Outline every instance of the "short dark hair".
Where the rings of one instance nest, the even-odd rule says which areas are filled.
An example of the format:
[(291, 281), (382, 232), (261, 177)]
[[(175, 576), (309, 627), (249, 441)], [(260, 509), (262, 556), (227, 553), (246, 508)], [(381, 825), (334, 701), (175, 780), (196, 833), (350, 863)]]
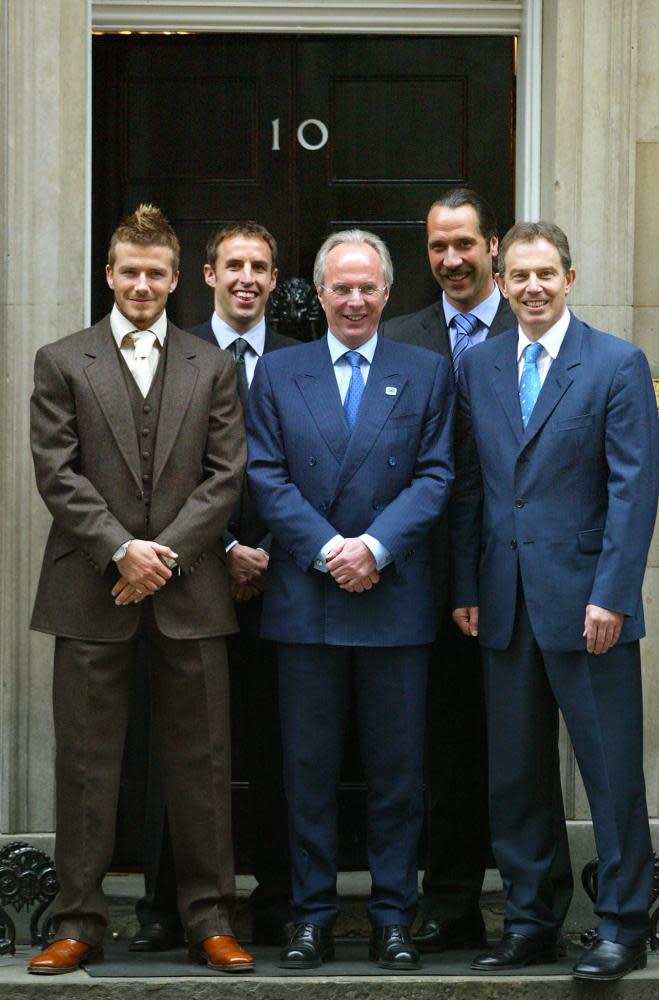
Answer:
[(474, 190), (464, 187), (458, 187), (449, 190), (438, 197), (430, 207), (429, 212), (436, 207), (443, 207), (454, 209), (467, 205), (472, 207), (476, 213), (481, 234), (487, 242), (498, 235), (498, 224), (494, 213), (488, 202)]
[(275, 239), (265, 227), (253, 221), (247, 220), (227, 223), (215, 231), (208, 240), (206, 247), (206, 260), (210, 267), (214, 269), (220, 244), (225, 240), (233, 236), (242, 236), (262, 239), (268, 246), (271, 252), (273, 270), (276, 265), (277, 257), (277, 244)]
[(129, 215), (124, 218), (119, 224), (112, 235), (108, 252), (108, 265), (113, 268), (116, 256), (116, 244), (121, 243), (129, 243), (146, 246), (162, 246), (169, 247), (172, 252), (173, 264), (173, 272), (179, 271), (180, 246), (177, 236), (169, 222), (163, 213), (157, 206), (147, 203), (142, 203)]
[(505, 274), (505, 256), (511, 245), (516, 242), (531, 243), (539, 239), (543, 239), (555, 246), (559, 254), (564, 273), (567, 274), (572, 265), (570, 249), (566, 234), (555, 224), (541, 220), (537, 222), (520, 222), (511, 227), (504, 236), (499, 246), (498, 259), (498, 268), (500, 276)]

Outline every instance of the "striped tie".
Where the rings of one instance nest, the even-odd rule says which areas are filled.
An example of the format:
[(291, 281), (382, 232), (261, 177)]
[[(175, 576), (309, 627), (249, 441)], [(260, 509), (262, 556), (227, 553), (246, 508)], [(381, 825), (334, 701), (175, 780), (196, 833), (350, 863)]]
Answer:
[(535, 342), (527, 346), (524, 351), (524, 366), (519, 385), (519, 397), (523, 424), (526, 428), (540, 392), (541, 386), (540, 378), (537, 366), (537, 360), (543, 346), (539, 343)]
[(461, 358), (465, 351), (473, 346), (472, 336), (477, 328), (479, 322), (477, 317), (470, 313), (456, 313), (452, 321), (456, 334), (452, 357), (454, 374), (457, 382), (459, 374)]

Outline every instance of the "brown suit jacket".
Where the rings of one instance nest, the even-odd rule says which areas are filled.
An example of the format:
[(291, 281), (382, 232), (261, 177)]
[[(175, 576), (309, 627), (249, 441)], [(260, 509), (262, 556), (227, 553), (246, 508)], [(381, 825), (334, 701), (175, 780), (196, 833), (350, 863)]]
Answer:
[[(144, 511), (138, 441), (127, 391), (108, 316), (95, 325), (40, 349), (35, 358), (35, 387), (31, 401), (31, 442), (38, 488), (53, 517), (43, 562), (31, 625), (36, 630), (74, 638), (103, 641), (124, 641), (137, 630), (140, 605), (116, 606), (110, 592), (119, 575), (111, 556), (128, 537), (143, 538)], [(239, 498), (246, 454), (242, 414), (236, 390), (235, 367), (229, 352), (220, 351), (169, 323), (167, 361), (155, 449), (150, 520), (152, 537), (178, 553), (180, 571), (152, 598), (158, 628), (169, 637), (190, 639), (221, 635), (237, 630), (229, 588), (222, 533)]]

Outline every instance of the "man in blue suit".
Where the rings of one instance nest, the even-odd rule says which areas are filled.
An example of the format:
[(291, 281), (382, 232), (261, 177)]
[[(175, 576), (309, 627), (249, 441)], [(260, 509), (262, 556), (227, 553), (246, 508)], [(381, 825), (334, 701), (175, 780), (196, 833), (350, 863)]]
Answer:
[(422, 758), (428, 645), (435, 635), (429, 531), (445, 507), (452, 478), (453, 381), (446, 360), (426, 350), (382, 340), (376, 331), (394, 277), (388, 250), (378, 237), (358, 229), (330, 235), (317, 254), (313, 277), (330, 328), (325, 339), (263, 356), (256, 372), (246, 420), (250, 441), (249, 486), (257, 509), (273, 533), (261, 634), (278, 642), (284, 766), (293, 872), (294, 931), (280, 959), (284, 968), (314, 968), (333, 954), (332, 929), (339, 908), (336, 887), (336, 790), (349, 698), (354, 691), (368, 794), (368, 856), (373, 883), (369, 914), (373, 930), (369, 955), (385, 968), (414, 969), (419, 961), (409, 933), (417, 902), (417, 845), (423, 813)]
[(598, 854), (598, 940), (574, 967), (575, 977), (614, 980), (646, 964), (646, 940), (653, 866), (642, 764), (642, 708), (639, 641), (644, 632), (641, 586), (656, 513), (659, 463), (656, 406), (647, 360), (637, 347), (587, 326), (568, 311), (565, 303), (575, 277), (566, 236), (549, 222), (515, 225), (502, 240), (499, 258), (500, 284), (519, 325), (463, 357), (458, 448), (467, 472), (456, 485), (453, 514), (455, 549), (455, 619), (465, 633), (480, 634), (485, 671), (490, 767), (490, 817), (494, 850), (506, 891), (504, 938), (491, 952), (476, 957), (472, 967), (484, 971), (508, 969), (556, 957), (559, 928), (553, 911), (550, 874), (563, 822), (556, 794), (558, 767), (558, 706), (564, 716), (589, 799)]

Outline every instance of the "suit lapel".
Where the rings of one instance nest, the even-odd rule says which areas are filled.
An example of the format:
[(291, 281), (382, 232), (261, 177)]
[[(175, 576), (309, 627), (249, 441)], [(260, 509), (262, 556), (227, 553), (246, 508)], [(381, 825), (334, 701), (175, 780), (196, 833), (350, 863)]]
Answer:
[(121, 367), (121, 362), (114, 341), (108, 316), (94, 327), (95, 338), (86, 353), (89, 360), (86, 366), (86, 374), (92, 390), (104, 415), (115, 442), (137, 484), (142, 487), (138, 441), (129, 397)]
[(185, 349), (181, 345), (177, 329), (168, 322), (167, 337), (167, 361), (164, 378), (154, 458), (153, 486), (155, 486), (162, 472), (178, 434), (198, 377), (198, 366), (191, 361), (197, 356), (194, 349)]
[(582, 329), (580, 322), (572, 316), (561, 347), (548, 372), (525, 431), (525, 443), (529, 442), (541, 429), (575, 378), (573, 369), (580, 364)]
[(493, 388), (506, 415), (516, 440), (521, 445), (524, 433), (519, 402), (518, 387), (517, 345), (518, 341), (517, 331), (511, 331), (509, 335), (499, 337), (497, 341), (498, 353), (492, 363), (490, 377)]
[[(349, 440), (334, 489), (335, 494), (339, 493), (356, 471), (370, 452), (384, 424), (400, 397), (408, 377), (398, 371), (398, 365), (390, 358), (391, 344), (379, 338), (362, 398), (356, 423)], [(386, 392), (387, 388), (397, 390), (394, 392)]]
[(294, 376), (297, 384), (308, 408), (323, 438), (339, 463), (343, 460), (350, 436), (344, 419), (340, 396), (326, 338), (312, 343), (303, 369)]

